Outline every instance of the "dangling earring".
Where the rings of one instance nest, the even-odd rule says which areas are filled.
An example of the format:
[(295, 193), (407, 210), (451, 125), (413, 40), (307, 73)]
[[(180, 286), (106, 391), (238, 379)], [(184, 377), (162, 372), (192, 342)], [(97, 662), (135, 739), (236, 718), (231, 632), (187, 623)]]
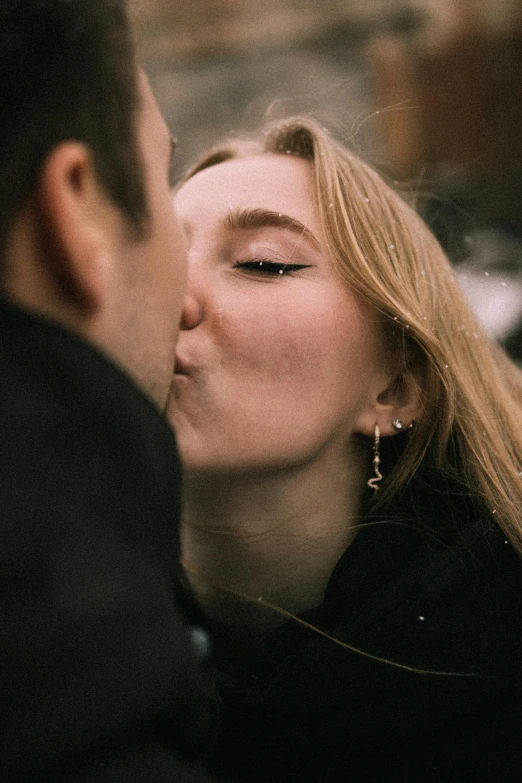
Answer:
[(377, 492), (379, 489), (378, 483), (383, 479), (383, 477), (379, 469), (380, 459), (379, 449), (380, 439), (380, 428), (376, 423), (374, 433), (373, 458), (373, 465), (375, 476), (374, 476), (368, 480), (367, 485), (372, 489)]

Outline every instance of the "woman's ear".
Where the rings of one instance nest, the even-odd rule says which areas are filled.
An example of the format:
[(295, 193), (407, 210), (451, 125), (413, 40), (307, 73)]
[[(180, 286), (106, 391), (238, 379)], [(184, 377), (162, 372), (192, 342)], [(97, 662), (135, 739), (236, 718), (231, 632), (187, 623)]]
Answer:
[(80, 311), (84, 314), (91, 314), (101, 307), (104, 297), (107, 275), (107, 267), (110, 262), (113, 228), (108, 214), (111, 210), (108, 199), (96, 175), (90, 150), (86, 145), (78, 142), (64, 142), (50, 152), (41, 170), (34, 196), (34, 201), (40, 226), (37, 257), (46, 268), (42, 270), (62, 304)]
[(356, 428), (358, 432), (374, 438), (375, 425), (379, 425), (381, 437), (393, 435), (410, 427), (414, 421), (419, 419), (422, 414), (422, 398), (424, 386), (424, 369), (419, 365), (407, 368), (393, 376), (391, 380), (377, 395), (373, 403), (360, 415)]

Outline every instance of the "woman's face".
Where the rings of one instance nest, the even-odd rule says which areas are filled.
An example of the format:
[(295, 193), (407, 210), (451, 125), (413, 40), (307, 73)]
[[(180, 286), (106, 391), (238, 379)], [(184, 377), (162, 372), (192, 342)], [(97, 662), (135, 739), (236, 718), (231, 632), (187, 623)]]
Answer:
[(298, 466), (323, 457), (346, 459), (348, 443), (363, 421), (371, 421), (376, 398), (386, 385), (381, 330), (372, 311), (341, 280), (330, 263), (312, 196), (312, 164), (293, 156), (262, 155), (221, 163), (197, 174), (181, 187), (175, 198), (176, 209), (186, 228), (189, 244), (189, 278), (168, 415), (176, 429), (182, 457), (189, 470), (264, 471)]

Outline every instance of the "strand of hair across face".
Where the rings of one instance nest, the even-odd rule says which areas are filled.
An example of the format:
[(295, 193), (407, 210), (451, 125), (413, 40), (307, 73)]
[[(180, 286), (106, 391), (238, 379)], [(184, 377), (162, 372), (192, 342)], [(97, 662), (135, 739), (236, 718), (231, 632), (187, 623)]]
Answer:
[(180, 563), (184, 570), (214, 589), (233, 596), (245, 602), (262, 606), (277, 613), (285, 618), (293, 620), (302, 626), (322, 636), (335, 644), (352, 652), (377, 662), (386, 664), (407, 671), (418, 674), (440, 676), (472, 678), (487, 678), (494, 679), (494, 675), (483, 674), (468, 672), (450, 672), (420, 669), (377, 656), (342, 641), (284, 609), (266, 600), (262, 596), (254, 597), (233, 588), (222, 585), (209, 580), (203, 576), (181, 559)]

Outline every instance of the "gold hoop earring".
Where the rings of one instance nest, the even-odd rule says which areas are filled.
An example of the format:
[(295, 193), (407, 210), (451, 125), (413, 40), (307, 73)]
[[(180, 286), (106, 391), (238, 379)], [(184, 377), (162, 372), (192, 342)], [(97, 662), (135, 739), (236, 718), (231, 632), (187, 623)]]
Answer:
[(367, 481), (367, 485), (376, 492), (379, 490), (378, 482), (384, 479), (379, 469), (380, 459), (379, 447), (380, 441), (380, 428), (376, 423), (374, 433), (373, 458), (373, 467), (375, 475)]

